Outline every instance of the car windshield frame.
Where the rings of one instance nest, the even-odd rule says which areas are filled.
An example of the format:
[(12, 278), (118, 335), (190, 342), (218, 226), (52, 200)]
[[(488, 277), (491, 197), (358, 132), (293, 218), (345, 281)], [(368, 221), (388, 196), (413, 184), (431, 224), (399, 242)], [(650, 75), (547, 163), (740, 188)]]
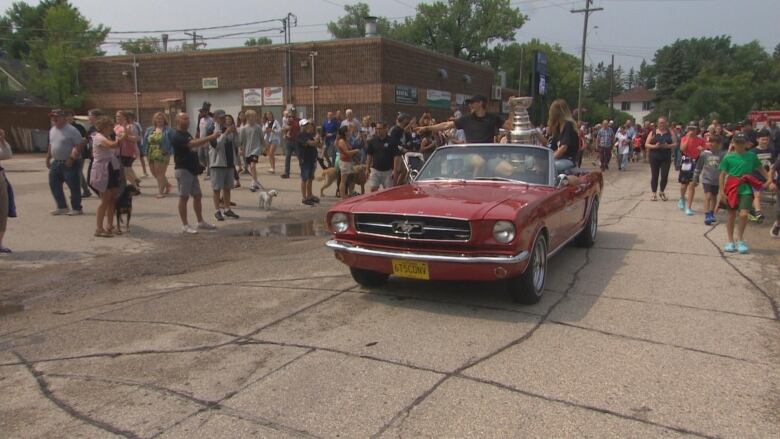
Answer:
[(437, 148), (419, 171), (418, 175), (422, 176), (427, 168), (433, 161), (437, 154), (442, 154), (449, 150), (456, 149), (466, 149), (475, 147), (516, 148), (533, 149), (539, 152), (546, 153), (548, 158), (548, 180), (546, 184), (530, 182), (508, 178), (506, 179), (498, 177), (492, 178), (488, 177), (468, 178), (451, 178), (443, 177), (423, 179), (415, 178), (414, 182), (419, 183), (449, 181), (484, 182), (500, 182), (510, 184), (517, 184), (554, 187), (556, 175), (555, 172), (555, 162), (552, 149), (543, 146), (526, 144), (500, 143), (473, 143), (471, 144), (448, 145)]

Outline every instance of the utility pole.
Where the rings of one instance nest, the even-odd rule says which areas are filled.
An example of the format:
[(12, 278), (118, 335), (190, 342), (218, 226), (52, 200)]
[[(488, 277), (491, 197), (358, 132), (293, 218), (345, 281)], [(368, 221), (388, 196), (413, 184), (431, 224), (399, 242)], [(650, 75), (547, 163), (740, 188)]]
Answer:
[(196, 31), (194, 31), (190, 33), (188, 32), (184, 32), (185, 35), (191, 36), (193, 40), (192, 43), (192, 49), (193, 51), (197, 50), (198, 46), (206, 46), (206, 43), (200, 42), (199, 44), (198, 40), (199, 38), (203, 39), (203, 35), (198, 34)]
[(584, 13), (584, 20), (582, 44), (581, 57), (581, 67), (578, 96), (578, 111), (577, 118), (578, 126), (580, 125), (582, 109), (582, 97), (584, 78), (585, 59), (588, 22), (590, 13), (603, 10), (603, 8), (591, 8), (592, 0), (586, 0), (586, 5), (585, 9), (571, 10), (571, 13)]
[(614, 54), (611, 55), (610, 76), (610, 85), (609, 100), (610, 116), (610, 120), (614, 120)]

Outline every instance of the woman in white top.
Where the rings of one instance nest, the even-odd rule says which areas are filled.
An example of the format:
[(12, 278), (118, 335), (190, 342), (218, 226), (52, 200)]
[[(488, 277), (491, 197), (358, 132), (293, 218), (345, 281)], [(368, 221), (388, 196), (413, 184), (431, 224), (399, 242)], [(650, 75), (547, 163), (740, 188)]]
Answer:
[(264, 140), (268, 149), (266, 151), (270, 166), (270, 173), (275, 173), (275, 151), (280, 142), (281, 132), (281, 128), (279, 124), (275, 119), (272, 112), (269, 111), (264, 114), (263, 119), (263, 126), (265, 135)]
[[(2, 246), (3, 239), (6, 229), (8, 215), (9, 215), (10, 203), (5, 173), (1, 165), (0, 168), (0, 254), (5, 253), (11, 253), (11, 250)], [(0, 161), (10, 159), (12, 156), (12, 151), (10, 145), (6, 142), (4, 130), (0, 129)]]
[[(114, 233), (113, 222), (117, 189), (120, 185), (121, 173), (121, 166), (115, 151), (124, 139), (125, 133), (121, 132), (115, 141), (109, 140), (113, 130), (113, 123), (109, 117), (101, 116), (95, 123), (96, 132), (92, 135), (93, 157), (90, 178), (90, 185), (100, 196), (100, 204), (97, 210), (96, 223), (96, 230), (94, 236), (107, 238), (119, 233), (118, 229)], [(108, 225), (105, 229), (103, 224), (105, 218)]]

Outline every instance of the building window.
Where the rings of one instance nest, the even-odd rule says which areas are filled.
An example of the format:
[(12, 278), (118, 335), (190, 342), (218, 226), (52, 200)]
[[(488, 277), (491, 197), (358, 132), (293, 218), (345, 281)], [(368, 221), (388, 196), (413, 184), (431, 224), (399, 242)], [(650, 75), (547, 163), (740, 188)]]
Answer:
[(630, 111), (631, 103), (629, 102), (622, 102), (621, 105), (621, 111)]
[(653, 109), (654, 109), (654, 103), (651, 101), (646, 101), (642, 103), (642, 110), (645, 111), (649, 111)]

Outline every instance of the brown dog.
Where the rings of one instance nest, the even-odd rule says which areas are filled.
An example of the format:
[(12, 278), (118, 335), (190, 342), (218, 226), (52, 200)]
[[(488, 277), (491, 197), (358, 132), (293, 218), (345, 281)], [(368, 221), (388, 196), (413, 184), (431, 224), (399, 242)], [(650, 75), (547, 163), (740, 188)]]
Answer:
[[(366, 165), (361, 164), (353, 166), (353, 173), (349, 175), (354, 185), (359, 185), (361, 188), (361, 194), (365, 194), (365, 186), (367, 179)], [(321, 187), (320, 194), (323, 197), (325, 189), (329, 187), (338, 180), (340, 172), (337, 168), (333, 167), (323, 170), (322, 174), (317, 179), (317, 181), (325, 181), (325, 184)]]

